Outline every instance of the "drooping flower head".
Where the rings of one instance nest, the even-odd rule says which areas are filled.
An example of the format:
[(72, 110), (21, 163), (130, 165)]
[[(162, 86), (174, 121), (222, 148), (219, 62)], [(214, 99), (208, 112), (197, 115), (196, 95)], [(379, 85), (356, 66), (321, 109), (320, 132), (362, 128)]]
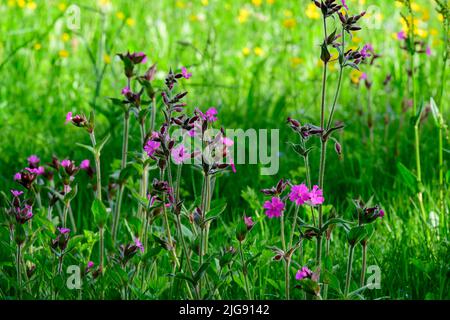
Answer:
[(312, 278), (310, 277), (314, 274), (313, 273), (308, 267), (305, 266), (301, 268), (303, 269), (298, 270), (296, 274), (296, 280), (302, 280), (306, 278)]
[(271, 201), (266, 201), (263, 206), (265, 210), (266, 209), (265, 213), (269, 218), (280, 217), (285, 207), (285, 205), (281, 200), (280, 198), (276, 197), (272, 197)]
[(292, 186), (291, 191), (289, 195), (289, 200), (293, 202), (297, 205), (302, 205), (309, 200), (310, 200), (310, 194), (308, 188), (305, 184), (299, 184), (301, 185), (296, 185)]

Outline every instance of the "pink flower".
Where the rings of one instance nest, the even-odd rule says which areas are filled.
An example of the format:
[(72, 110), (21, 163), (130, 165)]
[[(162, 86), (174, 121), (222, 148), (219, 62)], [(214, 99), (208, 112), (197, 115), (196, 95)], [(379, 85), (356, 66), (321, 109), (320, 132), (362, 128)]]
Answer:
[(63, 187), (64, 193), (65, 194), (69, 193), (72, 189), (70, 186), (71, 185), (67, 185), (65, 183)]
[(184, 67), (181, 68), (182, 74), (182, 75), (185, 79), (189, 79), (192, 75), (192, 73), (188, 73), (187, 69)]
[(28, 161), (31, 166), (33, 166), (37, 165), (40, 161), (39, 157), (35, 155), (31, 155), (31, 156), (27, 158)]
[(296, 276), (296, 280), (301, 280), (312, 276), (312, 271), (307, 267), (305, 266), (301, 268), (303, 269), (297, 271)]
[(431, 56), (432, 54), (432, 53), (431, 49), (428, 45), (426, 49), (426, 54), (427, 56)]
[(271, 201), (266, 201), (263, 206), (264, 210), (265, 208), (266, 210), (265, 214), (270, 218), (276, 217), (280, 217), (285, 207), (285, 205), (281, 200), (280, 198), (276, 197), (272, 197)]
[(152, 157), (159, 147), (160, 147), (161, 143), (157, 141), (152, 140), (148, 140), (145, 146), (144, 147), (144, 151), (146, 151), (147, 155), (150, 157)]
[(88, 170), (88, 169), (90, 166), (90, 161), (87, 159), (83, 160), (82, 161), (80, 164), (80, 169), (84, 170)]
[(231, 163), (230, 165), (233, 172), (234, 173), (236, 173), (236, 167), (234, 163)]
[(70, 233), (70, 229), (68, 228), (58, 228), (60, 227), (57, 228), (60, 233), (62, 234), (66, 234)]
[(135, 54), (138, 57), (143, 57), (141, 61), (137, 63), (140, 63), (145, 64), (147, 61), (148, 60), (146, 54), (143, 52), (139, 52)]
[(138, 238), (135, 238), (135, 243), (136, 247), (140, 249), (141, 252), (144, 252), (144, 247), (143, 245)]
[(12, 194), (14, 197), (18, 197), (23, 194), (23, 191), (14, 190), (10, 190)]
[(368, 78), (366, 73), (362, 73), (360, 77), (360, 80), (366, 80)]
[(175, 164), (179, 165), (180, 164), (191, 157), (190, 153), (187, 152), (184, 146), (182, 144), (177, 147), (173, 148), (171, 152), (172, 158)]
[(125, 87), (121, 90), (121, 94), (125, 96), (129, 94), (130, 92), (131, 94), (131, 91), (129, 87), (127, 87), (129, 86)]
[(312, 190), (310, 191), (309, 196), (310, 199), (306, 202), (312, 206), (319, 205), (323, 203), (324, 202), (323, 191), (316, 185), (314, 185)]
[(407, 38), (405, 31), (401, 30), (403, 31), (398, 32), (397, 35), (397, 39), (401, 41), (406, 40)]
[(61, 161), (61, 166), (65, 168), (69, 167), (70, 165), (71, 167), (72, 162), (71, 160), (65, 159)]
[(369, 58), (371, 56), (370, 51), (373, 51), (373, 49), (372, 45), (368, 44), (367, 44), (361, 49), (360, 53), (363, 59)]
[(216, 116), (218, 112), (217, 111), (214, 107), (212, 107), (208, 109), (204, 115), (205, 115), (205, 120), (207, 120), (209, 122), (214, 122), (218, 120), (218, 118)]
[(21, 178), (21, 173), (16, 173), (14, 176), (14, 180), (16, 181), (21, 180), (22, 176)]
[(244, 216), (244, 222), (247, 227), (247, 230), (249, 230), (253, 228), (254, 224), (253, 219), (252, 221), (252, 217), (248, 217)]
[(349, 10), (349, 8), (347, 4), (346, 5), (346, 0), (342, 0), (342, 4), (345, 9), (348, 10)]
[(233, 146), (234, 142), (232, 139), (226, 137), (222, 137), (221, 139), (222, 145), (223, 143), (226, 147), (230, 147)]
[(289, 195), (289, 200), (296, 203), (296, 205), (302, 205), (310, 199), (309, 191), (306, 185), (304, 184), (299, 184), (301, 185), (296, 185), (292, 186), (291, 191)]
[(24, 169), (27, 170), (27, 171), (36, 175), (40, 175), (44, 174), (45, 170), (43, 166), (41, 166), (37, 168), (30, 168), (28, 167)]
[(67, 124), (72, 121), (72, 112), (68, 112), (66, 116), (66, 119), (65, 124)]
[(380, 209), (378, 215), (379, 218), (383, 218), (385, 215), (385, 213), (383, 209)]
[(90, 268), (94, 267), (94, 262), (90, 261), (87, 263), (87, 269), (92, 269)]

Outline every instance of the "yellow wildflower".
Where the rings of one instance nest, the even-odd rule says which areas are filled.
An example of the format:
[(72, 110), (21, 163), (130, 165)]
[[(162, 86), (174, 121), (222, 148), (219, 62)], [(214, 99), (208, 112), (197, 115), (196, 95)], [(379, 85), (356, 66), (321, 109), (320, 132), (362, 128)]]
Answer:
[(257, 6), (257, 7), (261, 6), (262, 2), (262, 0), (252, 0), (253, 5)]
[(322, 16), (321, 15), (318, 8), (312, 3), (309, 3), (306, 10), (306, 16), (311, 19), (318, 19)]
[(135, 24), (135, 20), (132, 18), (127, 18), (126, 20), (126, 24), (129, 26), (134, 26)]
[(31, 10), (35, 10), (37, 6), (37, 4), (33, 1), (31, 1), (27, 3), (27, 9)]
[(69, 52), (68, 51), (63, 49), (64, 50), (60, 50), (59, 52), (59, 56), (62, 58), (67, 58), (69, 56)]
[(176, 7), (181, 8), (179, 9), (183, 9), (186, 8), (186, 4), (182, 1), (177, 1), (176, 3)]
[(61, 37), (62, 41), (65, 42), (69, 41), (70, 39), (70, 35), (67, 33), (63, 33)]
[(204, 6), (208, 6), (209, 2), (208, 0), (201, 0), (201, 4)]
[(242, 54), (245, 56), (248, 56), (249, 55), (251, 51), (250, 52), (250, 48), (246, 47), (245, 46), (242, 50)]
[(241, 23), (245, 23), (248, 19), (248, 18), (250, 15), (250, 11), (244, 8), (240, 9), (239, 12), (238, 21)]
[(120, 11), (116, 13), (116, 17), (120, 20), (124, 20), (125, 18), (125, 14), (121, 11)]
[(444, 20), (444, 18), (442, 14), (438, 14), (438, 18), (439, 22), (443, 22)]
[(284, 16), (288, 18), (293, 16), (293, 12), (290, 10), (286, 9), (285, 11), (284, 9), (284, 13), (283, 11)]
[(111, 62), (111, 56), (107, 54), (104, 54), (103, 59), (105, 64), (110, 64)]
[(39, 51), (42, 47), (42, 45), (41, 44), (37, 42), (38, 43), (35, 43), (33, 47), (35, 49), (33, 50)]
[(58, 4), (58, 9), (61, 11), (65, 11), (67, 7), (67, 5), (63, 2), (62, 2)]
[(283, 21), (283, 25), (285, 28), (290, 29), (294, 28), (296, 26), (296, 22), (295, 18), (288, 18)]
[(418, 4), (414, 2), (411, 3), (411, 8), (412, 10), (417, 12), (421, 11), (421, 6)]
[(254, 50), (254, 52), (256, 56), (260, 56), (264, 55), (264, 50), (260, 47), (255, 47)]
[(267, 2), (270, 6), (271, 5), (275, 3), (275, 0), (267, 0)]
[(362, 73), (361, 71), (354, 69), (350, 72), (350, 76), (352, 83), (357, 84), (361, 81), (360, 80)]
[(20, 8), (24, 8), (26, 4), (25, 0), (17, 0), (17, 4)]
[(420, 29), (415, 29), (415, 35), (416, 33), (419, 37), (423, 38), (426, 38), (428, 35), (428, 31), (418, 28)]
[(297, 67), (298, 65), (303, 63), (305, 61), (301, 58), (297, 57), (292, 57), (291, 59), (290, 57), (290, 62), (292, 67)]
[(16, 3), (15, 0), (8, 0), (7, 5), (10, 7), (14, 7)]

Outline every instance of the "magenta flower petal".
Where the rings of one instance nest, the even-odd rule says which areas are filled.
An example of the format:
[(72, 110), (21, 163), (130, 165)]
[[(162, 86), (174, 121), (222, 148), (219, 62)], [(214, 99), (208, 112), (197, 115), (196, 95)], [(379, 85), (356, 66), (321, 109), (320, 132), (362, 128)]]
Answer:
[(268, 217), (269, 218), (280, 217), (285, 207), (285, 205), (281, 200), (280, 198), (276, 197), (272, 197), (271, 201), (266, 201), (263, 206), (264, 209), (266, 209), (265, 213)]
[(310, 196), (309, 191), (306, 185), (304, 184), (299, 184), (301, 185), (296, 185), (292, 186), (291, 191), (289, 195), (289, 200), (296, 203), (296, 205), (302, 205), (309, 200), (310, 200)]
[(192, 75), (192, 73), (189, 73), (185, 67), (182, 67), (181, 70), (182, 71), (182, 75), (185, 79), (189, 79)]
[(65, 124), (67, 124), (72, 121), (72, 112), (68, 112), (66, 116)]

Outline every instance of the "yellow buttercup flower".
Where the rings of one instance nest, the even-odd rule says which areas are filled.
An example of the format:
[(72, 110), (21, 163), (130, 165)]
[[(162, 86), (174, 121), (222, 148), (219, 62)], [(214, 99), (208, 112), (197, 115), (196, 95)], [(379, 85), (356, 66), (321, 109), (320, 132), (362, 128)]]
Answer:
[(239, 10), (238, 21), (241, 23), (245, 23), (250, 15), (250, 11), (244, 8), (243, 8)]
[(414, 2), (411, 3), (411, 8), (412, 10), (417, 12), (421, 11), (421, 6), (418, 4)]
[(428, 31), (427, 31), (423, 29), (415, 29), (415, 34), (422, 38), (426, 38), (428, 35)]
[(443, 22), (444, 20), (444, 18), (442, 14), (438, 14), (438, 18), (439, 22)]
[(116, 17), (120, 20), (124, 20), (125, 18), (125, 14), (121, 11), (120, 11), (116, 13)]
[(304, 60), (302, 58), (298, 57), (292, 57), (291, 59), (290, 57), (290, 62), (292, 67), (296, 67), (304, 62)]
[(363, 5), (366, 4), (366, 0), (359, 0), (359, 4)]
[(33, 50), (39, 51), (42, 47), (43, 46), (39, 43), (35, 43), (33, 47), (35, 49)]
[(104, 54), (103, 59), (105, 64), (110, 64), (111, 62), (111, 56), (107, 54)]
[(17, 0), (17, 4), (20, 8), (24, 8), (26, 4), (25, 0)]
[(60, 50), (59, 52), (59, 56), (62, 58), (67, 58), (69, 56), (69, 52), (68, 51), (63, 49), (64, 50)]
[(352, 83), (357, 84), (361, 81), (360, 80), (362, 73), (361, 71), (354, 69), (350, 72), (350, 76)]
[(257, 6), (257, 7), (261, 6), (262, 2), (262, 0), (252, 0), (253, 5)]
[(70, 39), (70, 35), (67, 33), (63, 33), (61, 37), (62, 41), (65, 42), (69, 41)]
[(15, 0), (8, 0), (7, 5), (10, 7), (14, 7), (16, 3)]
[(27, 8), (27, 9), (31, 10), (35, 10), (37, 8), (37, 4), (33, 1), (29, 1), (31, 2), (28, 2), (26, 6)]
[(58, 9), (61, 11), (65, 11), (67, 7), (67, 5), (63, 2), (62, 2), (58, 4)]
[(362, 41), (362, 39), (361, 38), (357, 36), (353, 36), (352, 41), (354, 43), (361, 43)]
[(208, 0), (201, 0), (201, 4), (204, 6), (208, 6), (209, 2)]
[(321, 15), (318, 8), (312, 3), (309, 3), (306, 10), (306, 16), (311, 19), (318, 19), (322, 16)]
[(260, 47), (255, 47), (254, 50), (254, 52), (256, 56), (260, 56), (264, 55), (264, 50)]
[(186, 4), (182, 1), (177, 1), (176, 3), (176, 7), (181, 8), (179, 9), (183, 9), (186, 8)]
[(288, 29), (291, 29), (295, 27), (296, 25), (296, 20), (293, 18), (288, 18), (283, 21), (283, 26)]
[(245, 56), (248, 56), (249, 55), (251, 51), (250, 48), (246, 47), (245, 46), (242, 50), (242, 54)]
[(135, 24), (135, 20), (132, 18), (127, 18), (126, 20), (126, 24), (129, 26), (134, 26)]

